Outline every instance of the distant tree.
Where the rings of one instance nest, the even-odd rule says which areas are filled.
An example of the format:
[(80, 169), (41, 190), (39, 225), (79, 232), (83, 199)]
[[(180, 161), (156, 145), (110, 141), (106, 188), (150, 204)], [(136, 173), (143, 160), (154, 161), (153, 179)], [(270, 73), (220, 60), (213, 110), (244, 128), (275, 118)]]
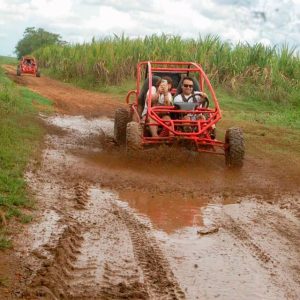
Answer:
[(61, 35), (48, 32), (41, 28), (35, 29), (35, 27), (27, 27), (24, 32), (23, 37), (17, 44), (15, 48), (15, 53), (16, 53), (19, 60), (22, 56), (30, 54), (34, 51), (42, 47), (49, 45), (58, 44), (63, 44), (67, 42), (62, 41), (60, 36)]

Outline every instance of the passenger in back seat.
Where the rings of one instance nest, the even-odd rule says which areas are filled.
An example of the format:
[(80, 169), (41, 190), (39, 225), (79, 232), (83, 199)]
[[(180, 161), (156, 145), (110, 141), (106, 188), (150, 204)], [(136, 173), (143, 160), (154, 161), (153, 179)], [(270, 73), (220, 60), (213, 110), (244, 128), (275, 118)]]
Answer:
[[(172, 80), (169, 76), (165, 76), (157, 82), (156, 86), (152, 86), (150, 93), (151, 93), (151, 102), (152, 106), (172, 106), (172, 96), (170, 91), (172, 88)], [(146, 99), (144, 109), (142, 113), (142, 122), (145, 122), (147, 117), (148, 107), (147, 99), (148, 99), (149, 92), (148, 90), (146, 97)], [(150, 127), (149, 125), (150, 132), (152, 137), (157, 137), (158, 135), (158, 125), (151, 125)], [(162, 119), (167, 120), (171, 120), (170, 116), (167, 114), (163, 115), (161, 115)], [(153, 119), (149, 117), (147, 121), (151, 123), (157, 123)]]

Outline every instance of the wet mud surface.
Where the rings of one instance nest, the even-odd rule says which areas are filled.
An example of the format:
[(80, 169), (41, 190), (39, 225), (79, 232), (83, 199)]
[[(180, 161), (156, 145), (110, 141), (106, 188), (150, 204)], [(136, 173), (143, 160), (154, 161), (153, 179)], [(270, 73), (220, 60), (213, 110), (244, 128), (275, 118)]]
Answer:
[[(20, 275), (2, 299), (298, 299), (300, 292), (300, 235), (300, 213), (298, 172), (282, 173), (280, 167), (274, 170), (274, 162), (266, 160), (263, 165), (259, 158), (248, 156), (242, 171), (229, 171), (224, 166), (224, 158), (207, 155), (195, 155), (182, 149), (163, 147), (128, 156), (112, 142), (113, 123), (105, 108), (92, 118), (88, 107), (82, 115), (76, 106), (73, 113), (63, 114), (58, 105), (58, 113), (52, 117), (40, 116), (49, 132), (45, 137), (45, 147), (40, 161), (31, 163), (26, 174), (28, 185), (36, 201), (35, 218), (14, 240), (16, 261), (20, 262)], [(21, 77), (22, 84), (36, 86), (49, 85), (46, 77), (43, 82), (36, 83), (38, 78)], [(69, 93), (77, 94), (75, 88)], [(62, 90), (61, 97), (66, 101)], [(94, 104), (88, 101), (87, 107)]]

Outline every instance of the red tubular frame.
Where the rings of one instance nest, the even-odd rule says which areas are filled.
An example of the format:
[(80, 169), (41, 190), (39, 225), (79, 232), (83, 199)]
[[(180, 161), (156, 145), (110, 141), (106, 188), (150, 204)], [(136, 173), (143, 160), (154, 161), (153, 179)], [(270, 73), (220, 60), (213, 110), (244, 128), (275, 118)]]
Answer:
[[(142, 71), (148, 69), (149, 85), (149, 91), (152, 86), (152, 76), (154, 72), (185, 73), (199, 73), (199, 84), (201, 91), (205, 92), (204, 90), (204, 82), (208, 88), (214, 104), (214, 109), (204, 108), (198, 108), (195, 110), (179, 110), (172, 106), (157, 106), (151, 107), (151, 97), (150, 92), (147, 98), (148, 104), (148, 115), (161, 126), (170, 130), (173, 136), (161, 137), (149, 137), (143, 136), (142, 141), (142, 145), (148, 145), (162, 143), (173, 143), (179, 140), (188, 140), (194, 142), (199, 152), (207, 152), (217, 154), (224, 154), (225, 143), (211, 138), (207, 131), (210, 128), (221, 119), (221, 112), (217, 98), (210, 82), (200, 64), (189, 62), (168, 62), (158, 61), (154, 62), (150, 61), (142, 61), (137, 66), (137, 83), (136, 90), (129, 91), (126, 97), (126, 103), (130, 104), (130, 98), (134, 96), (134, 102), (129, 106), (140, 122), (137, 106), (138, 108), (138, 95), (140, 94), (141, 88)], [(204, 114), (209, 115), (208, 119), (203, 120), (201, 119), (195, 121), (181, 120), (164, 120), (158, 116), (163, 112), (181, 113)], [(195, 127), (196, 131), (188, 133), (177, 130), (177, 127), (188, 125)], [(154, 125), (154, 123), (148, 123), (148, 126)]]
[[(38, 69), (37, 64), (35, 58), (26, 56), (22, 58), (19, 65), (20, 67), (20, 71), (25, 74), (31, 74), (36, 75)], [(27, 60), (31, 60), (32, 61), (31, 65), (26, 65), (25, 61)]]

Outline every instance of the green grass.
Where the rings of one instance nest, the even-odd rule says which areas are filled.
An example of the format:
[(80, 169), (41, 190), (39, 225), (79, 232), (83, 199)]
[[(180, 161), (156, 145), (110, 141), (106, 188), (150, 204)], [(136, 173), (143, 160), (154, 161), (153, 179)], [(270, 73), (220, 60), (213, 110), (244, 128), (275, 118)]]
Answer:
[(0, 56), (0, 65), (5, 64), (17, 65), (18, 63), (18, 59), (16, 57)]
[(0, 288), (2, 286), (3, 287), (7, 287), (9, 284), (9, 279), (6, 277), (0, 277)]
[(1, 232), (0, 230), (0, 249), (5, 249), (10, 248), (12, 247), (12, 243), (11, 242), (7, 237), (7, 236), (2, 233)]
[(33, 220), (33, 216), (31, 215), (22, 214), (20, 219), (21, 223), (25, 224), (29, 223)]
[[(28, 110), (29, 109), (33, 109), (33, 111), (35, 110), (34, 105), (34, 104), (38, 104), (43, 106), (47, 106), (44, 108), (49, 111), (51, 111), (51, 109), (52, 101), (35, 93), (31, 91), (26, 88), (20, 88), (20, 94)], [(32, 103), (33, 105), (33, 106), (31, 105)], [(48, 110), (47, 108), (48, 105)]]
[[(3, 71), (0, 67), (0, 212), (4, 213), (7, 220), (14, 217), (24, 224), (32, 218), (22, 213), (22, 208), (28, 208), (32, 207), (33, 203), (26, 189), (26, 183), (23, 177), (24, 171), (30, 159), (38, 155), (41, 142), (44, 134), (44, 130), (38, 118), (38, 109), (42, 107), (44, 112), (51, 112), (51, 101), (36, 94), (23, 87), (19, 88), (5, 76)], [(0, 222), (0, 232), (1, 236), (0, 245), (0, 249), (7, 247), (9, 243), (1, 229), (2, 224)]]
[(296, 129), (300, 129), (300, 111), (299, 106), (291, 104), (283, 103), (277, 103), (273, 101), (264, 101), (254, 97), (250, 98), (243, 96), (236, 96), (221, 89), (217, 89), (217, 96), (222, 110), (225, 111), (225, 115), (237, 121), (248, 121), (259, 124), (274, 126), (284, 127)]

